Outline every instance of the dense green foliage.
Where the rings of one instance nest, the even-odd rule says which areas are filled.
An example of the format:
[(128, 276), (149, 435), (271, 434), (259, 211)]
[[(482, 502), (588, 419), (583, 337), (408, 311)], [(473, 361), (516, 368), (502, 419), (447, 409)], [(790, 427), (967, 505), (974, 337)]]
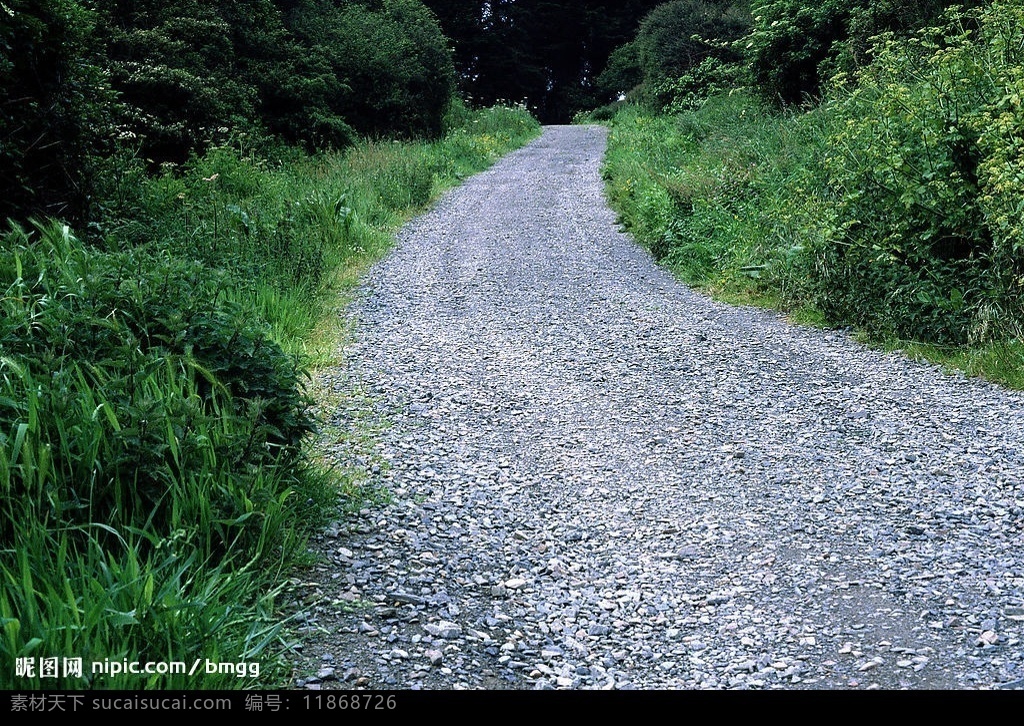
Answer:
[(25, 220), (46, 214), (79, 224), (95, 216), (106, 198), (96, 187), (110, 171), (101, 163), (119, 148), (138, 153), (154, 169), (163, 162), (182, 164), (193, 154), (244, 135), (270, 146), (281, 141), (311, 150), (345, 147), (360, 134), (373, 136), (438, 137), (456, 83), (451, 53), (434, 17), (419, 0), (304, 0), (286, 3), (258, 0), (251, 3), (136, 0), (48, 0), (36, 3), (12, 0), (0, 13), (0, 77), (4, 94), (0, 107), (0, 219)]
[[(259, 571), (250, 571), (250, 560), (272, 571), (294, 555), (297, 542), (312, 496), (321, 507), (331, 503), (303, 455), (303, 437), (313, 429), (296, 364), (239, 306), (224, 299), (225, 275), (199, 265), (152, 252), (104, 253), (86, 249), (68, 230), (53, 223), (30, 234), (17, 228), (4, 236), (0, 285), (4, 290), (0, 329), (0, 648), (7, 688), (46, 685), (37, 678), (15, 678), (15, 657), (81, 656), (87, 660), (117, 659), (166, 660), (206, 651), (248, 653), (246, 642), (268, 624), (253, 614), (241, 582), (259, 583)], [(82, 679), (50, 680), (50, 686), (186, 684), (184, 678), (116, 679), (106, 682), (86, 671)], [(249, 616), (216, 635), (224, 619), (249, 609)]]
[(97, 17), (73, 0), (9, 0), (0, 7), (0, 150), (0, 221), (10, 217), (25, 219), (36, 214), (81, 218), (88, 205), (95, 158), (106, 150), (112, 130), (109, 88), (102, 74), (100, 53), (91, 35)]
[(632, 91), (634, 98), (661, 108), (671, 104), (676, 99), (678, 79), (702, 67), (716, 67), (738, 61), (739, 56), (730, 43), (742, 36), (749, 25), (749, 16), (743, 4), (728, 0), (674, 0), (654, 8), (642, 21), (635, 40), (617, 49), (610, 58), (608, 66), (597, 79), (598, 86), (610, 96), (620, 96)]
[(140, 138), (145, 154), (154, 160), (182, 162), (190, 152), (240, 130), (274, 132), (286, 140), (311, 147), (342, 146), (352, 140), (352, 127), (363, 134), (439, 135), (446, 105), (453, 94), (454, 76), (451, 54), (434, 18), (418, 0), (385, 0), (381, 2), (339, 2), (335, 0), (308, 0), (278, 5), (268, 0), (246, 3), (180, 1), (172, 3), (131, 0), (100, 0), (113, 86), (122, 94), (125, 131)]
[(941, 23), (944, 12), (951, 7), (982, 7), (984, 0), (926, 0), (909, 4), (891, 0), (825, 0), (815, 3), (799, 0), (675, 0), (658, 5), (644, 16), (633, 39), (614, 49), (596, 80), (597, 88), (609, 99), (628, 93), (633, 100), (657, 109), (685, 110), (690, 101), (708, 97), (707, 89), (716, 90), (747, 84), (773, 103), (796, 104), (820, 98), (825, 81), (838, 72), (854, 73), (868, 62), (874, 37), (889, 32), (896, 38), (910, 38), (922, 27)]
[(824, 103), (805, 111), (780, 113), (760, 94), (734, 90), (679, 113), (660, 115), (634, 107), (621, 110), (615, 118), (606, 169), (610, 196), (626, 223), (656, 254), (689, 280), (742, 300), (753, 297), (800, 311), (810, 319), (857, 327), (879, 341), (915, 341), (944, 346), (978, 345), (1010, 350), (1021, 335), (1024, 236), (1021, 180), (1024, 137), (1020, 100), (1024, 95), (1024, 11), (1018, 3), (997, 2), (981, 11), (956, 13), (938, 26), (920, 29), (905, 38), (894, 32), (877, 37), (872, 53), (853, 70), (836, 75)]
[(302, 0), (286, 15), (290, 27), (302, 44), (324, 62), (327, 77), (337, 85), (328, 96), (325, 108), (364, 134), (413, 135), (437, 136), (441, 133), (444, 114), (454, 91), (455, 74), (450, 51), (434, 17), (419, 0), (384, 0), (380, 2), (355, 2), (339, 3), (334, 0)]
[(921, 0), (912, 4), (893, 0), (824, 0), (814, 3), (803, 0), (752, 0), (754, 26), (743, 44), (749, 58), (752, 83), (766, 98), (791, 104), (820, 97), (824, 80), (837, 71), (851, 72), (867, 61), (872, 38), (884, 32), (903, 38), (911, 36), (920, 28), (940, 22), (944, 11), (951, 6), (976, 7), (983, 5), (985, 0)]
[[(47, 228), (33, 238), (20, 229), (7, 234), (0, 286), (5, 292), (0, 319), (0, 348), (12, 369), (8, 384), (31, 386), (6, 398), (5, 424), (27, 420), (26, 443), (65, 453), (51, 462), (52, 487), (46, 492), (51, 511), (43, 513), (43, 520), (147, 522), (162, 534), (200, 523), (193, 513), (172, 508), (168, 493), (192, 477), (202, 477), (201, 487), (218, 480), (202, 462), (231, 472), (234, 485), (259, 507), (265, 502), (255, 481), (275, 478), (286, 486), (294, 483), (302, 440), (312, 429), (295, 362), (233, 303), (221, 297), (228, 284), (223, 274), (195, 263), (142, 250), (123, 253), (101, 253), (85, 249), (69, 232)], [(225, 490), (210, 489), (205, 497), (218, 522), (232, 521), (246, 513), (240, 502), (221, 503)], [(14, 468), (4, 496), (20, 500), (27, 494), (27, 480)], [(173, 398), (158, 396), (164, 375), (175, 381)], [(0, 526), (0, 541), (10, 542), (13, 520)], [(37, 408), (35, 417), (27, 414), (30, 397)], [(221, 546), (235, 535), (223, 535)]]
[(1000, 4), (985, 14), (977, 31), (973, 19), (960, 18), (945, 26), (923, 30), (908, 42), (885, 37), (854, 88), (828, 107), (836, 125), (825, 161), (837, 205), (835, 218), (816, 252), (826, 313), (897, 337), (914, 337), (944, 343), (959, 343), (1005, 336), (1022, 317), (1024, 213), (1024, 118), (1020, 115), (1024, 76), (1024, 6)]
[(170, 3), (151, 0), (100, 0), (96, 2), (111, 84), (119, 93), (119, 119), (122, 135), (136, 140), (145, 155), (153, 160), (183, 162), (189, 153), (236, 130), (255, 130), (263, 120), (273, 127), (279, 120), (266, 117), (261, 104), (261, 77), (274, 71), (277, 65), (285, 64), (285, 74), (296, 74), (293, 58), (301, 49), (289, 38), (271, 1), (259, 0), (241, 6), (236, 3), (181, 0)]

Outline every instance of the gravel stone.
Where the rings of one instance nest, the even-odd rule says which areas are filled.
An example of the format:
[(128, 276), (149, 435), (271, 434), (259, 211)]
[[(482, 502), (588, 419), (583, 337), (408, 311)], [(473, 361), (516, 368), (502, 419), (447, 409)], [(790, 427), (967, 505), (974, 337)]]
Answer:
[[(354, 331), (339, 366), (321, 372), (316, 385), (346, 393), (329, 422), (354, 428), (365, 420), (381, 421), (374, 476), (391, 494), (388, 504), (342, 518), (315, 543), (322, 561), (296, 590), (304, 614), (294, 666), (298, 688), (533, 689), (1021, 689), (1024, 662), (1024, 395), (859, 345), (845, 332), (796, 327), (776, 313), (716, 303), (679, 283), (618, 229), (604, 199), (600, 172), (606, 129), (547, 126), (542, 137), (451, 192), (401, 231), (394, 253), (370, 271), (348, 312)], [(324, 653), (334, 653), (341, 680), (315, 680)], [(351, 448), (326, 442), (326, 454), (347, 462)]]

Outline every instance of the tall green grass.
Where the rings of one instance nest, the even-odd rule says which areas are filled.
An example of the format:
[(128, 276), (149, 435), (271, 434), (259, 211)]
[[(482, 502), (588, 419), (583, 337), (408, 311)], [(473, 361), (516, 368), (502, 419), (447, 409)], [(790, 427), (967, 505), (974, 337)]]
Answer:
[[(148, 179), (136, 165), (118, 167), (85, 243), (70, 229), (52, 221), (0, 235), (0, 646), (0, 688), (224, 688), (283, 685), (287, 679), (281, 640), (288, 616), (278, 599), (289, 573), (304, 557), (305, 536), (335, 514), (339, 498), (361, 496), (352, 471), (324, 469), (310, 435), (315, 426), (306, 380), (310, 366), (330, 359), (340, 331), (329, 324), (341, 290), (386, 250), (396, 227), (447, 187), (538, 133), (538, 124), (517, 108), (472, 112), (456, 107), (448, 134), (436, 143), (365, 142), (338, 154), (311, 156), (281, 149), (271, 161), (244, 147), (220, 147), (186, 166)], [(92, 664), (124, 661), (201, 663), (195, 674), (94, 674)], [(205, 672), (205, 661), (261, 664), (238, 675)], [(82, 658), (83, 673), (64, 675), (64, 658)], [(60, 663), (56, 678), (41, 673), (42, 658)]]
[(657, 115), (636, 107), (626, 107), (614, 118), (604, 169), (609, 199), (626, 226), (663, 262), (688, 282), (719, 294), (766, 301), (797, 307), (811, 303), (810, 284), (802, 252), (810, 239), (821, 235), (829, 216), (828, 186), (818, 161), (826, 144), (827, 119), (820, 114), (777, 114), (757, 99), (742, 93), (712, 97), (701, 109), (676, 115)]

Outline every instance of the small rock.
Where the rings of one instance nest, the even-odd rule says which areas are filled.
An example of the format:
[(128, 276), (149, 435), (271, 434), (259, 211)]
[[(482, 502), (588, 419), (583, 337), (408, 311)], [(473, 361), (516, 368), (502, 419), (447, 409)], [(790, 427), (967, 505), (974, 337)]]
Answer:
[(410, 604), (416, 606), (421, 606), (426, 604), (426, 601), (423, 597), (409, 593), (396, 592), (391, 594), (389, 598), (393, 601)]
[(979, 646), (989, 645), (990, 646), (995, 645), (999, 640), (999, 636), (995, 631), (987, 630), (982, 633), (977, 642)]
[(347, 669), (343, 675), (341, 680), (347, 682), (351, 680), (358, 679), (361, 675), (361, 671), (357, 668), (354, 667)]
[(435, 637), (445, 639), (454, 639), (459, 637), (463, 633), (460, 625), (447, 621), (440, 621), (435, 624), (428, 624), (424, 625), (424, 629), (429, 633)]

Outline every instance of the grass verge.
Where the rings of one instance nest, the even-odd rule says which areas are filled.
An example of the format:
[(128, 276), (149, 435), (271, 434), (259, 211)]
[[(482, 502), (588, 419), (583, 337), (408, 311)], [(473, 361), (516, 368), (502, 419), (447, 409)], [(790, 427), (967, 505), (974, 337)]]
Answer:
[[(838, 137), (844, 117), (827, 104), (810, 111), (777, 113), (749, 95), (737, 93), (711, 98), (700, 110), (674, 115), (656, 115), (634, 106), (620, 107), (611, 122), (609, 146), (603, 168), (607, 196), (622, 223), (660, 262), (688, 284), (729, 303), (772, 308), (786, 312), (794, 322), (822, 327), (854, 327), (865, 342), (1016, 388), (1024, 388), (1024, 345), (1012, 333), (968, 344), (949, 344), (941, 336), (966, 313), (946, 310), (959, 298), (955, 290), (936, 293), (939, 277), (921, 283), (909, 276), (885, 278), (883, 260), (873, 260), (870, 283), (883, 286), (857, 304), (857, 296), (835, 282), (835, 249), (842, 249), (847, 220), (842, 219), (832, 171), (823, 162), (830, 154), (830, 140)], [(924, 338), (910, 341), (899, 330), (924, 330)], [(1000, 327), (1015, 330), (1010, 312), (1003, 312)], [(899, 219), (899, 210), (881, 211), (880, 216)]]
[[(433, 143), (366, 142), (339, 153), (311, 156), (280, 149), (268, 159), (239, 141), (151, 179), (132, 160), (113, 167), (92, 224), (80, 235), (52, 221), (0, 235), (0, 518), (0, 689), (197, 689), (283, 686), (288, 678), (281, 633), (288, 621), (279, 601), (290, 571), (305, 558), (305, 538), (333, 515), (343, 498), (351, 508), (374, 496), (371, 462), (327, 462), (311, 445), (315, 419), (308, 371), (334, 361), (339, 348), (338, 295), (387, 250), (396, 228), (440, 193), (539, 133), (539, 125), (520, 109), (496, 108), (473, 112), (455, 106), (445, 138)], [(335, 431), (339, 439), (371, 435), (358, 422), (352, 431)]]

